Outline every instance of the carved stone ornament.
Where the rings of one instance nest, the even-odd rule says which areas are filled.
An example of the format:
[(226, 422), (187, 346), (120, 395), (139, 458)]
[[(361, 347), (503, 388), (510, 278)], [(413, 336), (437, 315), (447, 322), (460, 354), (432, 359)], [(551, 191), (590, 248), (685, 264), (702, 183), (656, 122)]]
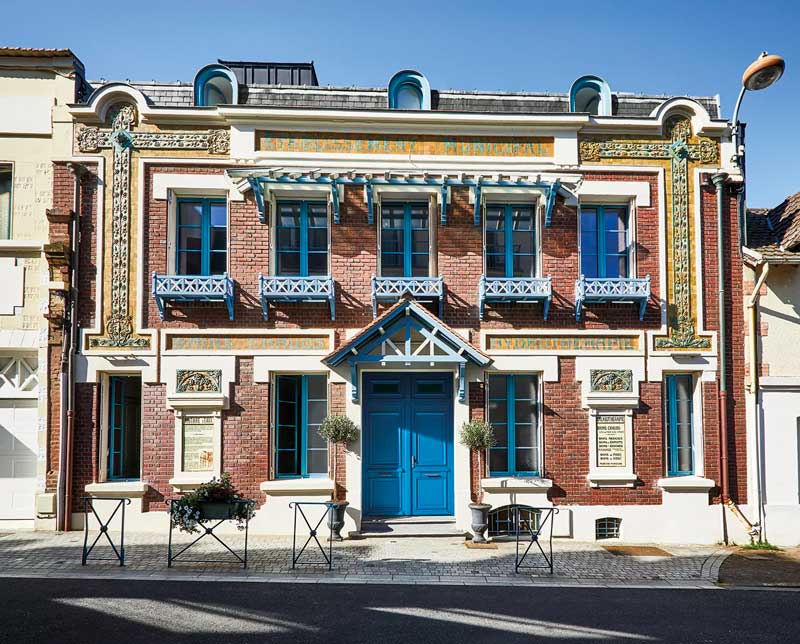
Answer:
[(188, 370), (180, 369), (176, 371), (176, 393), (217, 393), (221, 392), (221, 370)]
[(632, 370), (590, 370), (590, 387), (592, 392), (633, 392), (633, 382)]
[(90, 153), (99, 151), (101, 143), (100, 130), (96, 127), (83, 127), (78, 133), (78, 148), (80, 152)]
[(718, 146), (713, 140), (700, 138), (698, 142), (690, 142), (692, 137), (691, 123), (688, 118), (679, 115), (671, 117), (665, 124), (671, 142), (657, 141), (630, 141), (582, 140), (579, 145), (581, 162), (597, 162), (603, 159), (615, 159), (632, 158), (669, 160), (672, 192), (672, 297), (669, 308), (669, 336), (656, 338), (655, 347), (661, 349), (710, 348), (710, 338), (696, 336), (691, 304), (692, 282), (690, 236), (690, 206), (689, 201), (690, 161), (714, 165), (718, 160)]
[(230, 133), (226, 130), (217, 129), (215, 130), (210, 130), (208, 134), (208, 151), (212, 154), (227, 154), (230, 149)]

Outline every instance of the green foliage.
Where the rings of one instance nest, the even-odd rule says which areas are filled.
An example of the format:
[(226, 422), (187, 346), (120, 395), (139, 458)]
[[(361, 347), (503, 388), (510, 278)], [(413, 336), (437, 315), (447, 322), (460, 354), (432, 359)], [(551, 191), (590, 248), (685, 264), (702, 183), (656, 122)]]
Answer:
[(489, 423), (477, 420), (473, 420), (468, 422), (463, 423), (459, 433), (459, 442), (472, 450), (481, 451), (491, 448), (496, 444), (493, 428)]
[(318, 433), (326, 440), (332, 443), (348, 444), (357, 440), (359, 433), (358, 429), (351, 419), (346, 416), (338, 415), (332, 415), (325, 418), (318, 429)]
[(742, 546), (742, 550), (754, 550), (777, 551), (781, 551), (781, 549), (773, 545), (766, 541), (758, 541), (760, 542), (755, 542)]
[(238, 529), (244, 529), (245, 522), (254, 516), (254, 503), (241, 497), (233, 484), (229, 473), (223, 473), (219, 480), (215, 477), (209, 482), (199, 485), (196, 489), (186, 493), (175, 503), (171, 507), (171, 519), (173, 526), (187, 533), (193, 533), (198, 532), (198, 525), (205, 520), (201, 512), (201, 503), (228, 503), (237, 502), (232, 507), (231, 519), (236, 521)]

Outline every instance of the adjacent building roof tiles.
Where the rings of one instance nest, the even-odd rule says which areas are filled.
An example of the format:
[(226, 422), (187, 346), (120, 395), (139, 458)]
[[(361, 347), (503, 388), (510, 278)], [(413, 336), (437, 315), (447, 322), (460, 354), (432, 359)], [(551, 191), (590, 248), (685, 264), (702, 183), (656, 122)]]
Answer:
[(761, 254), (765, 259), (773, 261), (800, 261), (800, 191), (788, 197), (779, 205), (772, 209), (748, 209), (747, 216), (747, 246)]

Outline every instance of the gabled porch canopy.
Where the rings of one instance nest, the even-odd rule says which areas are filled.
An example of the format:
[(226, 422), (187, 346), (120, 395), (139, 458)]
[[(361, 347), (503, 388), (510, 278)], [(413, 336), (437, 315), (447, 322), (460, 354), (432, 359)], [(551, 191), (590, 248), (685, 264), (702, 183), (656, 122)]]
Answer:
[(467, 341), (419, 304), (410, 299), (404, 299), (389, 309), (340, 348), (324, 358), (323, 362), (330, 367), (338, 367), (348, 362), (351, 368), (353, 392), (352, 398), (355, 403), (359, 398), (358, 375), (358, 365), (393, 366), (431, 366), (444, 365), (451, 367), (458, 365), (459, 381), (459, 400), (463, 402), (466, 396), (466, 363), (470, 362), (479, 367), (486, 367), (492, 363), (492, 359)]

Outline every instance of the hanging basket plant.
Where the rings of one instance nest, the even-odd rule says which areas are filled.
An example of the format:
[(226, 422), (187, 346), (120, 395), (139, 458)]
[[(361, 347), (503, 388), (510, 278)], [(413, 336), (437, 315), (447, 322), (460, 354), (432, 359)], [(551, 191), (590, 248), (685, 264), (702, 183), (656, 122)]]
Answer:
[(255, 504), (252, 500), (241, 497), (232, 482), (229, 473), (223, 473), (219, 479), (215, 478), (208, 482), (185, 494), (172, 505), (170, 518), (173, 526), (187, 533), (195, 533), (199, 531), (199, 524), (205, 521), (218, 520), (235, 520), (238, 530), (243, 530), (247, 521), (253, 517)]

